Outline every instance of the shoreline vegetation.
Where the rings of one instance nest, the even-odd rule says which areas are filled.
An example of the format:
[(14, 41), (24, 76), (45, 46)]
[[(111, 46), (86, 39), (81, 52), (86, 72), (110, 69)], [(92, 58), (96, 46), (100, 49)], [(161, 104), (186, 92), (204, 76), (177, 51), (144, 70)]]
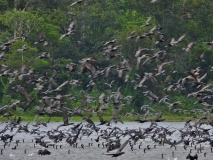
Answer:
[[(189, 117), (178, 115), (174, 115), (174, 114), (172, 115), (166, 115), (161, 117), (166, 120), (163, 121), (166, 122), (184, 122), (188, 120), (192, 120), (192, 121), (196, 118), (190, 117)], [(39, 118), (40, 123), (41, 122), (46, 122), (48, 121), (50, 117), (45, 115), (45, 116), (36, 117), (34, 116), (28, 116), (22, 115), (24, 116), (19, 116), (21, 117), (23, 122), (37, 122)], [(129, 117), (124, 117), (120, 119), (124, 122), (135, 122), (139, 119), (137, 117), (133, 117), (131, 116)], [(51, 116), (50, 122), (63, 122), (63, 118), (60, 116), (53, 116), (52, 118)], [(80, 122), (80, 121), (84, 122), (84, 120), (82, 120), (82, 117), (78, 116), (74, 117), (69, 119), (70, 122)], [(5, 122), (9, 120), (9, 121), (11, 120), (12, 121), (14, 119), (9, 119), (5, 117), (1, 116), (0, 117), (0, 121)], [(91, 119), (95, 122), (99, 122), (99, 120), (97, 116), (93, 116)], [(110, 120), (111, 117), (107, 116), (103, 116), (103, 119), (106, 120)], [(154, 119), (150, 120), (153, 121), (154, 121)], [(120, 123), (119, 121), (118, 123)]]
[[(0, 118), (1, 148), (0, 159), (39, 159), (46, 154), (45, 160), (60, 159), (109, 159), (108, 156), (117, 157), (123, 154), (124, 159), (172, 159), (186, 159), (198, 159), (199, 152), (199, 160), (206, 159), (212, 159), (213, 147), (213, 52), (212, 15), (213, 0), (140, 0), (59, 0), (46, 1), (30, 0), (0, 0)], [(28, 158), (29, 152), (34, 154), (32, 158)], [(147, 138), (149, 142), (144, 144)], [(175, 150), (180, 146), (181, 150)]]
[[(213, 124), (213, 75), (212, 56), (213, 41), (212, 28), (213, 22), (211, 16), (213, 2), (209, 0), (183, 3), (183, 0), (171, 1), (155, 1), (156, 3), (148, 3), (148, 0), (136, 1), (123, 0), (115, 1), (87, 1), (82, 0), (70, 4), (69, 0), (54, 1), (38, 1), (32, 0), (11, 1), (1, 0), (0, 5), (0, 28), (1, 32), (0, 41), (0, 121), (13, 121), (21, 117), (22, 121), (61, 121), (67, 122), (68, 117), (70, 122), (91, 120), (98, 122), (100, 117), (107, 121), (115, 120), (130, 121), (140, 120), (143, 122), (152, 120), (156, 121), (179, 122), (203, 117)], [(49, 115), (53, 116), (50, 120)]]

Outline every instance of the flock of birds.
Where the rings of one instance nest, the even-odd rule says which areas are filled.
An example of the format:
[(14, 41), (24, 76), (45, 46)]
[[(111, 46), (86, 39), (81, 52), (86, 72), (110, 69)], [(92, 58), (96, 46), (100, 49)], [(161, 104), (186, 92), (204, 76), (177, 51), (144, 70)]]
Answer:
[[(81, 106), (77, 108), (69, 108), (67, 101), (76, 101), (75, 95), (70, 94), (62, 95), (63, 88), (70, 86), (74, 89), (83, 84), (82, 80), (76, 79), (66, 80), (59, 85), (55, 79), (58, 71), (53, 70), (51, 75), (45, 73), (40, 77), (35, 70), (30, 67), (35, 63), (30, 61), (26, 64), (22, 64), (20, 69), (13, 70), (6, 65), (7, 59), (7, 54), (16, 42), (21, 40), (25, 41), (24, 35), (6, 42), (0, 46), (2, 53), (0, 54), (1, 66), (0, 77), (8, 79), (13, 89), (20, 93), (23, 98), (0, 108), (0, 114), (4, 117), (8, 117), (9, 123), (0, 131), (2, 144), (1, 154), (14, 143), (13, 139), (17, 134), (22, 133), (37, 135), (34, 141), (46, 149), (37, 151), (41, 155), (50, 155), (51, 153), (47, 148), (51, 146), (63, 148), (63, 145), (58, 145), (62, 141), (78, 149), (78, 144), (82, 137), (87, 137), (89, 141), (90, 134), (95, 133), (96, 137), (91, 140), (98, 144), (96, 146), (105, 148), (108, 153), (104, 154), (116, 157), (124, 154), (123, 150), (127, 145), (133, 151), (138, 144), (138, 149), (142, 149), (142, 144), (141, 140), (148, 138), (155, 142), (154, 149), (159, 145), (168, 145), (175, 148), (178, 144), (183, 144), (184, 149), (191, 148), (186, 158), (191, 160), (198, 159), (198, 155), (204, 150), (202, 143), (209, 142), (210, 147), (213, 147), (213, 140), (210, 130), (201, 126), (205, 124), (213, 127), (213, 110), (212, 99), (213, 83), (204, 83), (208, 77), (207, 72), (199, 66), (186, 71), (186, 76), (182, 77), (176, 82), (171, 81), (172, 74), (177, 74), (175, 70), (172, 71), (168, 68), (175, 63), (175, 59), (172, 59), (167, 50), (159, 50), (152, 48), (145, 48), (139, 47), (135, 54), (135, 60), (131, 61), (124, 58), (124, 55), (118, 50), (122, 47), (117, 39), (111, 40), (104, 44), (104, 51), (102, 56), (109, 61), (117, 58), (119, 62), (102, 69), (95, 64), (97, 59), (93, 57), (87, 57), (77, 61), (79, 64), (73, 62), (65, 65), (67, 72), (82, 74), (88, 74), (91, 79), (86, 85), (85, 83), (86, 88), (95, 88), (99, 85), (97, 77), (107, 78), (111, 74), (118, 74), (118, 80), (122, 79), (126, 83), (130, 83), (141, 95), (131, 96), (123, 96), (121, 91), (122, 85), (115, 90), (117, 91), (107, 93), (103, 92), (97, 97), (93, 97), (84, 90), (80, 91), (84, 96), (82, 99)], [(201, 118), (195, 120), (192, 125), (189, 120), (182, 129), (176, 129), (173, 127), (162, 127), (157, 123), (165, 120), (162, 116), (162, 109), (157, 112), (152, 108), (152, 104), (163, 103), (168, 106), (168, 111), (182, 114), (189, 110), (178, 109), (177, 106), (188, 104), (179, 100), (171, 103), (171, 98), (175, 90), (188, 97), (195, 97), (197, 100), (194, 105), (198, 103), (204, 106), (202, 109), (194, 109), (190, 111), (193, 114), (200, 114)], [(128, 41), (133, 41), (137, 42), (143, 39), (152, 39), (153, 36), (158, 37), (155, 45), (165, 45), (165, 48), (176, 47), (183, 42), (187, 36), (185, 33), (178, 38), (172, 38), (166, 45), (165, 34), (162, 27), (159, 25), (151, 26), (152, 17), (149, 17), (145, 23), (141, 26), (144, 30), (150, 26), (152, 27), (149, 31), (137, 36), (134, 30), (127, 38)], [(141, 123), (150, 122), (150, 126), (146, 128), (130, 129), (123, 130), (118, 127), (109, 127), (113, 123), (124, 123), (119, 113), (124, 107), (128, 106), (138, 100), (142, 94), (145, 98), (146, 97), (151, 103), (140, 107), (140, 112), (133, 110), (124, 116), (130, 116), (137, 117), (137, 122)], [(17, 110), (25, 112), (30, 108), (34, 108), (38, 112), (35, 119), (36, 123), (32, 125), (33, 129), (29, 129), (29, 122), (25, 126), (22, 122), (23, 118), (12, 114)], [(40, 130), (41, 125), (47, 127), (52, 115), (60, 112), (63, 116), (63, 123), (52, 130), (44, 131)], [(151, 83), (153, 87), (161, 83), (165, 83), (165, 96), (161, 97), (156, 94), (154, 90), (148, 90), (147, 84)], [(61, 35), (60, 40), (73, 35), (78, 20), (72, 20), (65, 33)], [(57, 64), (56, 60), (52, 60), (50, 52), (44, 52), (35, 58), (35, 61), (42, 59), (49, 61), (54, 61), (53, 67)], [(43, 34), (39, 33), (38, 39), (33, 45), (39, 45), (48, 46), (49, 42), (45, 39)], [(76, 124), (69, 122), (69, 117), (79, 116), (88, 123), (84, 126), (81, 122)], [(36, 102), (36, 98), (31, 98), (29, 91), (30, 87), (38, 91), (39, 105), (33, 106)], [(189, 55), (196, 42), (189, 42), (182, 51)], [(103, 116), (110, 107), (114, 106), (110, 120), (104, 120)], [(114, 79), (109, 83), (100, 84), (111, 90), (114, 84), (117, 79)], [(201, 63), (205, 62), (205, 52), (195, 59)], [(39, 121), (41, 115), (49, 115), (50, 119), (46, 122)], [(29, 49), (25, 43), (22, 47), (17, 49), (18, 52), (24, 52)], [(190, 13), (184, 12), (181, 18), (191, 19), (192, 17)], [(94, 123), (91, 118), (95, 114), (100, 120), (99, 124)], [(76, 5), (80, 5), (85, 0), (78, 0), (70, 5), (71, 8)], [(180, 136), (178, 140), (172, 140), (168, 138), (178, 133)], [(189, 93), (186, 89), (190, 83), (195, 91)], [(213, 42), (202, 42), (203, 45), (209, 45), (210, 50), (213, 46)], [(14, 150), (18, 149), (18, 145), (22, 140), (16, 140)], [(191, 154), (193, 146), (197, 153), (193, 157)], [(152, 148), (148, 145), (143, 151), (145, 153)], [(91, 106), (90, 103), (97, 103), (97, 107)], [(144, 68), (149, 68), (150, 73), (143, 70)], [(102, 125), (109, 126), (105, 129), (100, 128)], [(78, 41), (76, 45), (81, 46), (81, 41)], [(81, 144), (80, 148), (84, 149), (85, 145)], [(134, 73), (134, 79), (129, 75)], [(208, 152), (204, 151), (204, 158)], [(89, 146), (94, 143), (90, 141)], [(198, 143), (200, 147), (195, 148)], [(164, 158), (163, 153), (160, 157)], [(153, 117), (148, 120), (147, 117)], [(111, 153), (114, 150), (118, 151)], [(48, 141), (44, 140), (46, 137)], [(133, 66), (136, 68), (134, 71)]]
[[(161, 126), (161, 123), (153, 122), (147, 124), (148, 127), (133, 129), (128, 127), (124, 128), (116, 125), (104, 126), (101, 124), (94, 123), (91, 119), (85, 118), (88, 123), (77, 122), (79, 123), (68, 123), (66, 114), (63, 115), (65, 122), (56, 127), (52, 124), (48, 122), (33, 122), (25, 123), (20, 121), (20, 117), (9, 122), (1, 124), (1, 142), (0, 140), (1, 151), (0, 156), (5, 156), (6, 153), (10, 152), (10, 157), (18, 157), (13, 153), (16, 151), (20, 151), (18, 153), (27, 157), (36, 157), (36, 155), (52, 155), (59, 156), (62, 150), (68, 155), (75, 154), (77, 148), (82, 155), (84, 149), (90, 150), (95, 149), (98, 151), (106, 151), (100, 155), (99, 158), (106, 156), (117, 157), (126, 153), (129, 156), (134, 153), (140, 154), (141, 156), (146, 154), (155, 153), (157, 159), (166, 159), (169, 157), (175, 160), (178, 159), (174, 157), (184, 158), (192, 160), (198, 159), (198, 157), (205, 159), (209, 159), (212, 155), (213, 140), (212, 137), (212, 129), (208, 127), (202, 127), (205, 116), (192, 123), (187, 120), (182, 128), (176, 128), (170, 125), (165, 127)], [(181, 152), (188, 153), (184, 156), (183, 154), (179, 155)], [(93, 154), (97, 155), (99, 152)]]

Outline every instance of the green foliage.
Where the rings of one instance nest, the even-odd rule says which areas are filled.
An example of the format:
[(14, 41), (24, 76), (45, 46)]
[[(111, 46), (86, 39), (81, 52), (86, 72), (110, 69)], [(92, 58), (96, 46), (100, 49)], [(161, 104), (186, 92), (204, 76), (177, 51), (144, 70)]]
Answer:
[[(56, 89), (58, 85), (67, 80), (81, 80), (83, 83), (76, 87), (67, 85), (59, 94), (72, 94), (76, 100), (64, 99), (70, 108), (75, 108), (82, 107), (81, 99), (86, 97), (80, 90), (84, 90), (97, 101), (99, 95), (103, 92), (106, 94), (116, 91), (118, 87), (122, 86), (121, 91), (123, 97), (130, 95), (134, 97), (140, 95), (133, 103), (126, 106), (119, 112), (124, 114), (133, 108), (140, 113), (140, 106), (151, 103), (143, 94), (144, 91), (151, 90), (161, 98), (167, 94), (164, 89), (169, 85), (163, 82), (166, 76), (175, 70), (177, 74), (171, 74), (170, 80), (170, 84), (175, 83), (182, 77), (187, 77), (186, 72), (193, 68), (200, 67), (208, 73), (208, 80), (203, 79), (205, 83), (212, 83), (213, 72), (211, 71), (212, 61), (212, 52), (207, 45), (203, 45), (202, 42), (212, 41), (213, 37), (212, 32), (212, 10), (213, 2), (209, 0), (189, 1), (183, 6), (183, 0), (169, 1), (159, 1), (152, 3), (148, 0), (137, 1), (135, 0), (106, 0), (86, 1), (82, 4), (69, 7), (71, 2), (68, 0), (54, 0), (50, 1), (34, 0), (29, 1), (25, 0), (14, 1), (10, 0), (0, 0), (0, 8), (1, 12), (0, 19), (0, 44), (6, 43), (12, 39), (17, 39), (14, 43), (5, 53), (6, 61), (1, 61), (1, 64), (8, 65), (11, 70), (10, 75), (15, 71), (20, 71), (23, 66), (26, 66), (24, 73), (29, 74), (26, 72), (33, 68), (35, 76), (34, 81), (43, 76), (44, 85), (46, 89), (49, 84), (52, 84), (52, 89)], [(144, 48), (153, 48), (153, 51), (145, 52), (150, 55), (164, 49), (168, 54), (166, 61), (175, 60), (174, 64), (168, 65), (165, 69), (165, 73), (157, 77), (158, 82), (154, 83), (148, 80), (144, 83), (147, 88), (134, 89), (145, 73), (151, 73), (156, 67), (165, 61), (160, 59), (149, 64), (141, 66), (137, 71), (136, 66), (137, 58), (134, 56), (139, 47)], [(44, 95), (34, 88), (36, 88), (35, 83), (26, 83), (27, 75), (23, 80), (16, 77), (13, 83), (10, 83), (11, 78), (0, 76), (0, 105), (8, 104), (18, 99), (23, 99), (24, 96), (10, 88), (20, 84), (25, 87), (31, 99), (36, 98), (35, 104), (40, 104), (39, 100)], [(83, 74), (80, 69), (82, 65), (77, 61), (88, 57), (95, 57), (96, 62), (91, 63), (100, 71), (111, 65), (118, 65), (125, 59), (129, 60), (131, 71), (124, 71), (123, 78), (118, 78), (118, 74), (116, 69), (110, 71), (110, 76), (106, 78), (104, 74), (96, 78), (92, 78), (89, 70)], [(186, 103), (178, 106), (178, 108), (190, 110), (194, 108), (202, 108), (201, 105), (194, 105), (195, 99), (191, 98), (186, 98), (187, 94), (197, 90), (186, 83), (186, 92), (181, 94), (177, 91), (172, 91), (171, 102), (182, 101)], [(108, 47), (103, 44), (113, 39), (117, 39), (116, 45), (121, 45), (117, 53), (122, 55), (111, 59), (103, 56)], [(135, 30), (135, 36), (141, 36), (145, 33), (148, 33), (153, 26), (162, 27), (163, 29), (156, 32), (152, 36), (140, 39), (136, 42), (135, 38), (127, 40), (131, 32)], [(176, 41), (182, 34), (187, 34), (184, 42), (172, 47), (168, 47), (168, 44), (173, 37)], [(61, 35), (66, 34), (70, 24), (74, 20), (78, 21), (73, 30), (73, 35), (67, 36), (60, 40)], [(155, 110), (162, 109), (167, 116), (171, 115), (168, 111), (167, 105), (154, 103), (152, 105)], [(165, 33), (165, 43), (155, 45), (156, 40), (158, 39), (157, 32), (161, 32)], [(65, 65), (72, 62), (78, 65), (76, 72), (70, 72)], [(183, 48), (187, 48), (188, 42), (198, 42), (187, 54)], [(45, 52), (50, 52), (51, 58), (36, 58)], [(151, 15), (152, 18), (150, 26), (141, 27)], [(85, 87), (92, 79), (97, 83), (96, 87)], [(199, 55), (205, 51), (205, 61), (201, 61), (197, 60)], [(46, 79), (45, 75), (52, 77), (56, 81), (57, 85), (52, 83)], [(135, 78), (135, 73), (142, 76), (136, 82), (132, 82)], [(112, 88), (108, 88), (104, 83), (109, 83), (114, 80)], [(113, 111), (112, 106), (110, 106), (108, 111), (104, 114), (109, 115)], [(193, 18), (188, 18), (182, 13), (187, 12), (191, 14)], [(37, 112), (31, 108), (28, 112), (33, 115)], [(124, 82), (125, 75), (129, 75), (129, 80)], [(97, 107), (98, 103), (92, 102), (89, 104)], [(23, 51), (21, 49), (25, 44), (27, 49)], [(52, 76), (53, 70), (56, 70), (57, 74)], [(44, 46), (44, 40), (48, 42), (48, 45)], [(59, 93), (51, 93), (53, 97)], [(173, 12), (165, 12), (169, 9)], [(80, 40), (81, 45), (77, 44)], [(73, 16), (70, 12), (74, 12)], [(188, 112), (186, 116), (190, 116)], [(43, 41), (38, 37), (43, 38)]]

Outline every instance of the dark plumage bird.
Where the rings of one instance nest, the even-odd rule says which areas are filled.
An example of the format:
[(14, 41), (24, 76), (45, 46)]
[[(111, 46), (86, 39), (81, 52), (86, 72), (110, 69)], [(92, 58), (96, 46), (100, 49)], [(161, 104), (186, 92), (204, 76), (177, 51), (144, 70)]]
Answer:
[(173, 11), (169, 9), (168, 9), (164, 11), (164, 13), (168, 13), (173, 14)]
[(95, 124), (94, 123), (90, 118), (90, 116), (86, 116), (81, 119), (87, 120), (85, 121), (88, 122), (91, 126), (92, 124), (93, 128), (95, 128)]
[(189, 145), (190, 141), (189, 138), (188, 140), (184, 140), (184, 145)]
[(162, 118), (162, 112), (163, 111), (159, 110), (157, 116), (157, 118), (153, 121), (158, 122), (160, 122), (166, 120)]
[(165, 34), (160, 32), (158, 33), (159, 37), (158, 39), (155, 43), (155, 45), (160, 44), (158, 43), (163, 43), (165, 41), (164, 38)]
[(65, 126), (72, 125), (75, 123), (69, 123), (68, 120), (68, 112), (67, 111), (63, 111), (63, 121), (64, 123), (58, 126), (57, 129), (57, 131), (60, 127)]
[(173, 106), (181, 104), (185, 104), (185, 102), (181, 101), (177, 101), (173, 103), (171, 103), (165, 102), (170, 105), (168, 105), (169, 112), (170, 112)]
[(52, 153), (46, 149), (42, 150), (39, 150), (38, 153), (40, 155), (50, 155)]
[(120, 147), (117, 151), (116, 153), (108, 154), (104, 154), (107, 155), (112, 155), (112, 157), (117, 157), (125, 153), (126, 152), (122, 152), (123, 148), (128, 144), (129, 140), (129, 139), (125, 141)]
[(135, 35), (135, 31), (133, 31), (131, 32), (129, 37), (127, 37), (127, 41), (129, 39), (132, 39), (136, 37)]
[(187, 17), (185, 18), (189, 19), (193, 19), (193, 18), (192, 14), (188, 13), (189, 12), (184, 12), (181, 16), (181, 18)]
[(27, 101), (30, 102), (31, 100), (29, 96), (29, 95), (25, 89), (25, 88), (20, 85), (18, 85), (13, 88), (16, 88), (17, 91), (24, 95)]
[(77, 65), (74, 63), (67, 63), (66, 66), (66, 68), (68, 68), (70, 72), (74, 72), (77, 68)]
[(115, 39), (113, 39), (113, 40), (105, 42), (104, 46), (113, 44), (118, 41)]
[(206, 61), (204, 60), (205, 52), (203, 52), (203, 53), (199, 55), (196, 59), (197, 60), (201, 62)]
[(100, 121), (100, 124), (97, 125), (103, 125), (109, 123), (109, 121), (105, 120), (103, 120), (103, 118), (101, 114), (97, 112), (97, 115)]
[(17, 51), (22, 52), (28, 49), (26, 46), (28, 45), (26, 44), (21, 47), (23, 48), (17, 49)]
[(35, 44), (35, 45), (39, 43), (44, 43), (45, 41), (45, 35), (43, 33), (39, 32), (38, 34), (37, 41), (33, 43)]
[(50, 53), (48, 52), (44, 52), (39, 56), (35, 58), (38, 59), (49, 59), (50, 57)]
[(186, 158), (187, 159), (194, 160), (198, 160), (198, 155), (196, 154), (193, 156), (189, 155), (191, 154), (189, 153)]

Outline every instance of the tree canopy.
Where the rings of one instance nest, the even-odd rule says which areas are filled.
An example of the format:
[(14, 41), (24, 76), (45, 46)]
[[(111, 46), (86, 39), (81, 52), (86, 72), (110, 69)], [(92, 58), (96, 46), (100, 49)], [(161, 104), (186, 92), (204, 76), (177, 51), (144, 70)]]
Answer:
[[(53, 114), (50, 110), (55, 110), (54, 114), (60, 114), (57, 110), (61, 110), (65, 106), (70, 109), (77, 108), (92, 110), (99, 107), (108, 107), (111, 112), (125, 114), (133, 110), (140, 114), (144, 113), (140, 106), (149, 105), (156, 110), (162, 110), (167, 113), (171, 111), (169, 105), (175, 102), (180, 101), (185, 103), (178, 103), (177, 109), (182, 109), (190, 111), (196, 108), (209, 109), (212, 105), (212, 96), (202, 99), (205, 95), (210, 95), (212, 90), (212, 60), (211, 56), (213, 44), (212, 26), (213, 2), (209, 0), (188, 0), (184, 4), (182, 0), (159, 0), (153, 3), (149, 0), (85, 0), (81, 2), (70, 0), (53, 0), (49, 1), (35, 0), (0, 0), (0, 28), (1, 32), (0, 41), (2, 53), (0, 55), (1, 70), (0, 75), (0, 106), (10, 105), (18, 101), (17, 106), (25, 112), (35, 114), (36, 107), (43, 106), (46, 114)], [(56, 97), (61, 94), (64, 100)], [(53, 103), (58, 100), (61, 105)], [(46, 101), (53, 99), (51, 103)], [(9, 111), (15, 109), (9, 107)], [(100, 97), (104, 98), (103, 102)]]

